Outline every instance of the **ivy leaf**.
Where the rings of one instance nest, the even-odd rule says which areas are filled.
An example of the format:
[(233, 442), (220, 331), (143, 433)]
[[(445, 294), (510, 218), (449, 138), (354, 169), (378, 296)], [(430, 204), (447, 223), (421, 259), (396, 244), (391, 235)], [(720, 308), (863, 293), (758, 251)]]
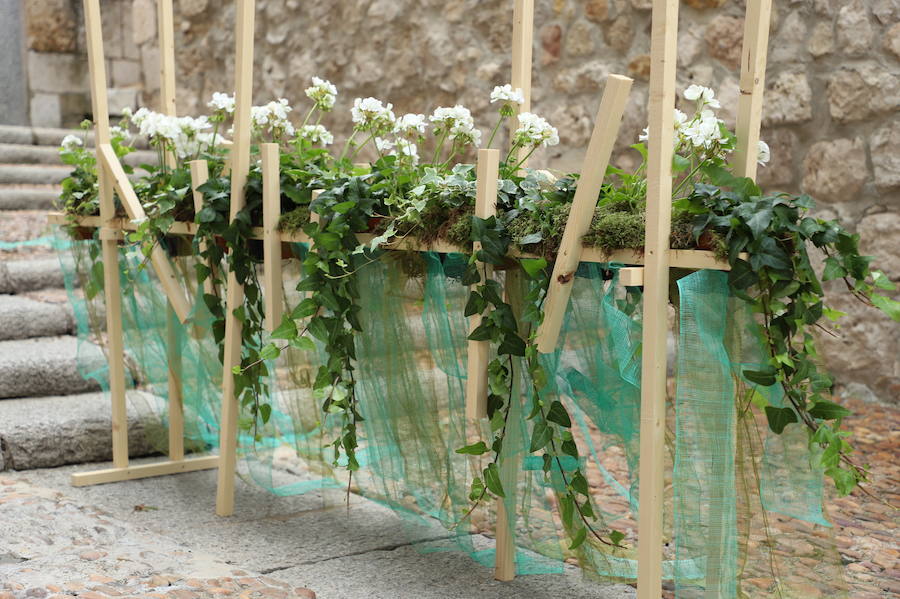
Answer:
[(467, 455), (482, 455), (490, 450), (483, 441), (479, 441), (479, 442), (457, 449), (456, 453)]
[(278, 358), (280, 354), (280, 349), (273, 343), (269, 343), (261, 349), (259, 355), (259, 359), (264, 360), (270, 360)]
[(311, 298), (306, 298), (299, 303), (294, 309), (291, 314), (292, 319), (302, 319), (311, 316), (317, 312), (319, 308), (318, 304)]
[(581, 527), (575, 534), (569, 547), (569, 550), (574, 550), (581, 546), (585, 542), (587, 533), (586, 527)]
[(479, 477), (475, 477), (472, 482), (469, 495), (469, 500), (475, 502), (483, 495), (485, 487), (482, 481)]
[(290, 343), (291, 347), (301, 350), (306, 351), (314, 351), (316, 347), (313, 341), (309, 337), (304, 336), (291, 339)]
[(852, 471), (838, 467), (834, 467), (826, 470), (826, 474), (833, 479), (836, 489), (842, 497), (850, 494), (856, 486), (858, 481), (856, 476)]
[(847, 273), (843, 266), (833, 257), (828, 257), (825, 262), (825, 264), (822, 277), (823, 281), (828, 281), (838, 279), (844, 277)]
[(271, 333), (271, 338), (276, 339), (286, 339), (284, 340), (292, 339), (297, 336), (297, 328), (293, 320), (287, 316), (282, 319), (282, 323)]
[(547, 417), (548, 420), (566, 428), (570, 428), (572, 424), (566, 409), (560, 401), (554, 400), (551, 404)]
[(900, 302), (894, 300), (885, 296), (877, 294), (872, 294), (870, 298), (874, 306), (876, 307), (886, 314), (895, 321), (900, 322)]
[(272, 408), (270, 404), (261, 404), (259, 407), (259, 414), (262, 424), (266, 424), (269, 420), (271, 415)]
[(888, 291), (892, 291), (896, 289), (896, 285), (881, 271), (877, 270), (871, 272), (874, 284), (877, 288)]
[(781, 435), (787, 425), (798, 421), (797, 416), (791, 408), (787, 407), (779, 408), (772, 406), (766, 406), (765, 411), (771, 431)]
[(771, 223), (773, 215), (773, 212), (771, 208), (755, 210), (751, 217), (747, 221), (747, 225), (753, 234), (754, 238), (759, 238), (763, 232), (764, 233)]
[(571, 480), (571, 484), (574, 491), (586, 497), (589, 497), (588, 483), (586, 479), (582, 474), (580, 470), (577, 470), (574, 474)]
[(503, 337), (497, 351), (498, 355), (510, 355), (523, 357), (525, 356), (526, 344), (517, 334), (506, 334)]
[(744, 378), (753, 383), (766, 387), (774, 385), (776, 381), (774, 369), (761, 370), (763, 371), (744, 370), (743, 373)]
[(534, 426), (530, 443), (530, 447), (529, 451), (533, 453), (542, 449), (549, 443), (552, 438), (552, 429), (550, 429), (544, 421), (536, 421)]
[(356, 205), (356, 201), (351, 200), (336, 204), (330, 208), (331, 210), (339, 214), (345, 214), (350, 210)]
[(465, 307), (464, 316), (468, 317), (473, 315), (482, 313), (486, 307), (486, 303), (482, 296), (477, 291), (471, 291), (467, 303)]
[(499, 470), (496, 463), (491, 463), (484, 469), (483, 474), (486, 486), (493, 493), (497, 496), (503, 498), (505, 496), (499, 474)]
[(522, 259), (521, 264), (523, 268), (529, 276), (531, 278), (536, 278), (547, 266), (547, 261), (541, 257), (536, 259)]
[(614, 546), (618, 547), (622, 547), (621, 542), (625, 538), (625, 534), (619, 531), (615, 530), (611, 530), (609, 535), (610, 541)]
[(835, 420), (851, 415), (850, 411), (836, 403), (826, 400), (818, 400), (815, 404), (809, 411), (810, 415), (816, 418), (824, 420)]
[(484, 321), (482, 324), (475, 328), (467, 338), (468, 340), (477, 341), (485, 341), (491, 339), (495, 328), (495, 325), (489, 321)]
[(543, 234), (540, 232), (534, 232), (523, 237), (518, 241), (519, 245), (526, 245), (538, 243), (543, 240)]
[(746, 289), (757, 283), (760, 279), (749, 263), (741, 259), (736, 260), (728, 274), (729, 282), (730, 286), (738, 290)]

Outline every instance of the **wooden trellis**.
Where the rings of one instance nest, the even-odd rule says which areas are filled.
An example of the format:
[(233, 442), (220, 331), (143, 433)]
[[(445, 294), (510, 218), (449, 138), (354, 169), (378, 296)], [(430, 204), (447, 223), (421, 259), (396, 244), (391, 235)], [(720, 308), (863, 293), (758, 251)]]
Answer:
[[(638, 598), (657, 599), (661, 593), (667, 315), (670, 268), (728, 270), (709, 250), (670, 250), (672, 173), (678, 13), (679, 0), (652, 0), (646, 243), (644, 252), (625, 250), (607, 253), (581, 245), (589, 226), (632, 84), (629, 78), (611, 74), (605, 87), (545, 303), (545, 319), (538, 333), (538, 349), (546, 353), (554, 350), (568, 301), (574, 272), (580, 262), (632, 264), (621, 272), (629, 285), (644, 285), (643, 315), (638, 536)], [(245, 292), (229, 272), (226, 289), (226, 323), (219, 456), (184, 458), (180, 360), (176, 350), (169, 353), (169, 460), (153, 464), (129, 467), (118, 243), (145, 213), (110, 143), (106, 80), (99, 0), (84, 0), (100, 196), (100, 216), (78, 218), (78, 225), (99, 229), (104, 269), (114, 468), (72, 475), (72, 485), (90, 485), (218, 467), (216, 514), (226, 516), (233, 514), (238, 408), (231, 371), (241, 358), (241, 324), (232, 311), (243, 303)], [(738, 175), (755, 177), (769, 27), (772, 0), (747, 0), (737, 125), (738, 144), (733, 167)], [(232, 220), (244, 206), (244, 189), (249, 171), (255, 0), (236, 0), (235, 110), (233, 143), (227, 165), (232, 179), (230, 215)], [(277, 229), (280, 207), (279, 153), (277, 144), (262, 144), (263, 226), (253, 229), (252, 238), (263, 240), (266, 328), (272, 331), (281, 320), (281, 242), (309, 242), (303, 233), (284, 234)], [(522, 90), (526, 99), (520, 110), (530, 110), (534, 0), (514, 0), (511, 86)], [(161, 101), (164, 114), (175, 115), (175, 69), (172, 0), (157, 0), (161, 65)], [(191, 309), (164, 250), (157, 246), (150, 259), (169, 304), (167, 318), (170, 340), (174, 334), (174, 322), (186, 320)], [(487, 351), (479, 342), (469, 342), (466, 416), (475, 419), (485, 415)], [(499, 156), (498, 150), (482, 150), (478, 153), (476, 214), (485, 218), (495, 211)], [(498, 506), (496, 578), (509, 581), (514, 575), (515, 546), (502, 502)], [(455, 252), (460, 248), (439, 241), (426, 246), (413, 240), (402, 240), (385, 249)], [(205, 161), (190, 162), (195, 207), (199, 213), (204, 198), (195, 190), (209, 178)], [(190, 237), (198, 230), (194, 223), (176, 221), (168, 233)], [(116, 217), (112, 190), (116, 190), (129, 218)], [(71, 217), (52, 213), (50, 222), (71, 222)], [(360, 243), (369, 243), (372, 235), (358, 235)], [(506, 473), (514, 473), (516, 464), (505, 464)], [(513, 250), (513, 258), (527, 255)], [(215, 291), (207, 280), (205, 291)]]

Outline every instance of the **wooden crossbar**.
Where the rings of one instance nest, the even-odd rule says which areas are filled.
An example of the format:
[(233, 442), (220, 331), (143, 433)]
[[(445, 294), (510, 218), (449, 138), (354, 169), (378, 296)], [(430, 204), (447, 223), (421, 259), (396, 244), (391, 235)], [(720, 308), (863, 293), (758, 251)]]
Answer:
[(274, 143), (266, 143), (260, 145), (263, 186), (263, 231), (265, 326), (270, 333), (279, 326), (282, 319), (283, 306), (281, 238), (278, 228), (281, 210), (280, 171), (279, 145)]
[(536, 341), (540, 353), (549, 353), (555, 350), (560, 330), (574, 282), (574, 273), (581, 261), (583, 236), (588, 232), (598, 200), (602, 184), (617, 136), (633, 80), (620, 75), (610, 75), (607, 80), (588, 147), (584, 157), (580, 177), (553, 270), (544, 305), (544, 319), (538, 331)]

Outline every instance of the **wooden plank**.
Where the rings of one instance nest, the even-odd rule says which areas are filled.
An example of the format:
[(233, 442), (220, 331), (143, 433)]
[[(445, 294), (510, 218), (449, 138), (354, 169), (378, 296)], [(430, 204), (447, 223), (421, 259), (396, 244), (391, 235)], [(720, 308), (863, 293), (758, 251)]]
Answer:
[(217, 467), (219, 460), (218, 456), (206, 456), (195, 458), (160, 462), (119, 468), (120, 467), (72, 474), (71, 479), (71, 485), (79, 487), (131, 480), (203, 470)]
[(281, 211), (280, 169), (279, 146), (275, 143), (265, 143), (260, 145), (262, 163), (263, 193), (263, 229), (265, 324), (267, 331), (272, 332), (278, 327), (282, 319), (283, 306), (281, 237), (278, 228)]
[(757, 157), (764, 89), (772, 0), (747, 0), (742, 55), (742, 66), (736, 131), (737, 141), (733, 166), (736, 174), (755, 179), (757, 170)]
[[(208, 163), (204, 160), (195, 160), (189, 162), (193, 199), (195, 214), (199, 214), (203, 208), (204, 200), (203, 193), (196, 189), (207, 182), (209, 177)], [(204, 294), (217, 295), (213, 276), (209, 276), (203, 283)], [(199, 248), (201, 252), (206, 252), (206, 242), (202, 240), (199, 244)], [(217, 266), (209, 262), (206, 265), (210, 270), (212, 274)]]
[(101, 229), (101, 253), (104, 270), (104, 297), (106, 305), (107, 341), (111, 411), (113, 461), (116, 467), (128, 467), (128, 430), (125, 388), (124, 346), (121, 313), (121, 284), (119, 272), (119, 260), (118, 243), (114, 234), (108, 229), (115, 217), (113, 182), (101, 159), (101, 146), (110, 142), (105, 64), (99, 0), (84, 0), (85, 28), (94, 117), (100, 205), (100, 217), (97, 222)]
[(651, 68), (649, 92), (649, 142), (647, 166), (647, 189), (645, 263), (644, 278), (639, 479), (641, 492), (638, 521), (638, 599), (658, 599), (661, 595), (664, 475), (666, 375), (667, 354), (666, 341), (668, 327), (667, 314), (669, 283), (669, 243), (671, 227), (672, 172), (678, 16), (679, 0), (653, 0), (651, 30)]
[[(222, 516), (232, 515), (234, 507), (234, 483), (236, 471), (237, 429), (239, 410), (236, 396), (232, 368), (239, 365), (242, 351), (241, 342), (241, 323), (234, 315), (234, 311), (244, 303), (244, 292), (233, 272), (229, 272), (226, 285), (226, 327), (224, 339), (223, 389), (220, 424), (220, 460), (217, 481), (216, 514)], [(252, 102), (253, 45), (255, 25), (255, 0), (237, 0), (235, 16), (236, 32), (234, 143), (231, 149), (231, 196), (230, 217), (232, 221), (245, 204), (244, 190), (249, 170), (250, 152), (250, 110)]]
[(619, 269), (618, 276), (618, 281), (620, 285), (627, 287), (639, 287), (644, 285), (644, 271), (643, 267), (627, 267)]
[(182, 350), (179, 329), (180, 324), (172, 306), (168, 303), (166, 311), (166, 354), (168, 373), (168, 447), (170, 460), (184, 460), (184, 424), (182, 374), (183, 367), (181, 358)]
[[(176, 117), (176, 94), (175, 71), (174, 32), (172, 0), (157, 0), (157, 12), (158, 38), (160, 58), (160, 112), (168, 116)], [(173, 152), (165, 152), (165, 164), (170, 168), (175, 168), (177, 160)]]
[(581, 174), (558, 252), (544, 305), (544, 319), (536, 338), (538, 350), (543, 353), (549, 353), (555, 350), (560, 330), (574, 282), (574, 274), (582, 257), (582, 240), (591, 224), (605, 174), (617, 136), (633, 80), (627, 77), (613, 74), (608, 77), (595, 122), (592, 134), (582, 165)]
[[(150, 260), (164, 292), (182, 323), (186, 321), (189, 316), (190, 308), (187, 300), (166, 253), (160, 245), (156, 243), (151, 252)], [(129, 217), (133, 220), (140, 220), (147, 217), (124, 170), (118, 160), (110, 144), (99, 144), (98, 149), (104, 167), (110, 174), (116, 190)]]
[[(490, 341), (467, 341), (466, 417), (473, 420), (485, 418), (487, 414), (487, 369), (490, 358)], [(478, 151), (476, 180), (477, 181), (475, 215), (480, 218), (485, 219), (496, 214), (497, 188), (500, 154), (497, 149), (483, 149)], [(482, 323), (481, 314), (470, 316), (470, 333)], [(487, 280), (491, 275), (491, 269), (489, 265), (479, 263), (482, 279)], [(480, 243), (475, 242), (473, 252), (480, 250)]]
[[(513, 89), (521, 89), (525, 101), (518, 107), (517, 114), (531, 111), (534, 22), (534, 0), (515, 0), (513, 14), (512, 59), (511, 85)], [(521, 148), (515, 160), (522, 160), (527, 152), (527, 148)], [(519, 127), (517, 117), (512, 124), (513, 131)], [(522, 168), (527, 165), (523, 163)]]

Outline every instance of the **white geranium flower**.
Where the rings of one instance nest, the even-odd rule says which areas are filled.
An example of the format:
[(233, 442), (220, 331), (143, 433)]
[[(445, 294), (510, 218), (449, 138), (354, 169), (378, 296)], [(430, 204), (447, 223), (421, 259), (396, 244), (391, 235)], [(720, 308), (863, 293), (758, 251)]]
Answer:
[(759, 140), (758, 144), (757, 161), (759, 165), (763, 165), (767, 164), (770, 160), (770, 149), (768, 145), (765, 141)]
[(470, 119), (469, 120), (456, 122), (450, 129), (449, 138), (464, 145), (470, 144), (476, 147), (480, 147), (482, 134), (481, 131), (474, 126), (474, 121)]
[(323, 145), (328, 145), (332, 144), (334, 139), (332, 134), (323, 125), (307, 125), (301, 128), (299, 136), (313, 143), (320, 143)]
[(712, 111), (704, 110), (697, 116), (681, 128), (682, 139), (697, 149), (709, 149), (716, 143), (722, 140), (722, 136), (720, 126), (721, 121), (717, 119)]
[(277, 101), (272, 101), (262, 106), (257, 106), (251, 107), (251, 120), (255, 129), (261, 132), (266, 131), (270, 132), (274, 137), (293, 136), (295, 132), (294, 125), (288, 120), (288, 113), (293, 110), (286, 99), (283, 98)]
[(64, 137), (61, 143), (61, 149), (68, 151), (73, 151), (75, 148), (83, 146), (83, 142), (82, 139), (74, 135), (69, 134)]
[(327, 112), (332, 110), (336, 101), (337, 89), (330, 81), (313, 76), (312, 81), (313, 85), (305, 90), (306, 95), (312, 100), (321, 111)]
[(683, 97), (690, 101), (697, 101), (700, 107), (707, 106), (711, 108), (720, 108), (721, 106), (719, 102), (715, 97), (714, 91), (710, 88), (694, 84), (693, 84), (684, 91)]
[(131, 120), (134, 125), (140, 127), (142, 123), (151, 113), (146, 107), (141, 107), (132, 115)]
[(397, 140), (397, 146), (396, 146), (400, 156), (408, 158), (413, 167), (419, 163), (419, 159), (418, 149), (416, 144), (404, 139)]
[(392, 130), (396, 119), (392, 109), (393, 105), (390, 103), (385, 104), (381, 101), (373, 97), (369, 97), (364, 99), (356, 98), (351, 110), (352, 120), (356, 125), (356, 128), (361, 131), (384, 132)]
[(235, 110), (235, 97), (222, 92), (214, 92), (210, 101), (207, 106), (215, 112), (218, 112), (224, 115), (232, 115)]
[(394, 142), (384, 138), (376, 137), (374, 140), (377, 150), (382, 154), (390, 154), (395, 146)]
[(518, 88), (513, 89), (510, 83), (502, 86), (496, 86), (490, 94), (490, 102), (493, 103), (499, 101), (508, 103), (523, 104), (525, 100), (522, 90)]
[(557, 129), (549, 124), (544, 118), (529, 112), (524, 112), (519, 115), (519, 127), (514, 134), (514, 142), (520, 146), (524, 147), (531, 146), (553, 146), (559, 144), (559, 137)]
[(472, 123), (474, 122), (470, 111), (462, 105), (456, 105), (452, 107), (438, 107), (428, 119), (437, 127), (449, 131), (457, 122)]
[(426, 133), (427, 123), (425, 115), (421, 114), (414, 114), (410, 113), (402, 116), (395, 121), (394, 133), (402, 137), (410, 139), (414, 139)]

